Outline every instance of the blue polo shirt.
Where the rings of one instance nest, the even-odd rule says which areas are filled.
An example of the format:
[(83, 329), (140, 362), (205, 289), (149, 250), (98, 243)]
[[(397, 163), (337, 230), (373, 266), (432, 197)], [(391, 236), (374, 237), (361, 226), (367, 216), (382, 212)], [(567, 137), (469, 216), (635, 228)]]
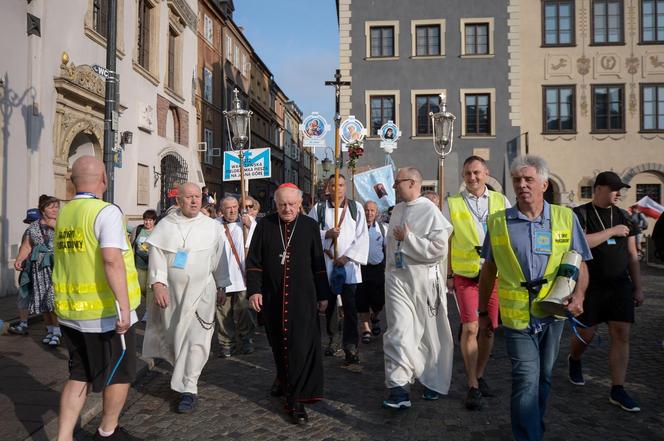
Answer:
[[(549, 256), (545, 254), (538, 254), (534, 253), (536, 241), (536, 232), (541, 231), (551, 232), (550, 204), (545, 201), (542, 214), (536, 218), (531, 220), (518, 210), (518, 204), (505, 210), (507, 227), (512, 247), (527, 281), (536, 280), (544, 276), (545, 271)], [(583, 230), (575, 214), (574, 219), (571, 245), (570, 249), (579, 253), (584, 261), (592, 260), (592, 255)], [(538, 319), (531, 316), (530, 324), (528, 330), (532, 332), (539, 332), (542, 326), (556, 319), (552, 317)], [(489, 233), (487, 231), (481, 255), (488, 261), (494, 262), (490, 241)]]

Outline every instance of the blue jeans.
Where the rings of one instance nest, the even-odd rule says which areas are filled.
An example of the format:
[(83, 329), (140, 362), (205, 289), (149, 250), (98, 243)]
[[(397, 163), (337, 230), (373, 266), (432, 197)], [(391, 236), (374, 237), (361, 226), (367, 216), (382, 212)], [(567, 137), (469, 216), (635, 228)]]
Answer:
[(527, 331), (517, 331), (505, 327), (506, 348), (512, 364), (511, 421), (513, 436), (516, 441), (538, 441), (543, 439), (546, 403), (551, 387), (552, 368), (558, 356), (560, 340), (565, 321), (557, 321), (544, 326), (541, 332), (534, 334)]

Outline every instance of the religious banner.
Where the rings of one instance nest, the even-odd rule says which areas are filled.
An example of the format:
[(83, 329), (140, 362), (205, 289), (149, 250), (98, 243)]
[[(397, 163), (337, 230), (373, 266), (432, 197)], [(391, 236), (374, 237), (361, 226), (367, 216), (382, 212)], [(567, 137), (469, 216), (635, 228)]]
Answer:
[(311, 148), (326, 148), (325, 135), (330, 131), (330, 126), (324, 118), (318, 113), (318, 112), (314, 112), (304, 119), (302, 124), (300, 124), (299, 129), (303, 136), (303, 146)]
[(342, 142), (342, 151), (347, 151), (347, 146), (353, 143), (362, 143), (366, 135), (366, 130), (361, 122), (352, 115), (341, 123), (339, 130), (339, 134)]
[(363, 204), (369, 201), (375, 202), (381, 212), (385, 212), (392, 206), (396, 205), (396, 196), (393, 188), (394, 180), (394, 169), (390, 166), (384, 166), (379, 168), (356, 174), (354, 177), (354, 183), (357, 195)]

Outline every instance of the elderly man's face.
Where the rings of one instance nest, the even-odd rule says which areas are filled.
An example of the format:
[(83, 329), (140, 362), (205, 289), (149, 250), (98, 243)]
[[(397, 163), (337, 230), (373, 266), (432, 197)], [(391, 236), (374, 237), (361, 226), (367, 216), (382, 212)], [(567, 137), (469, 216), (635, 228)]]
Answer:
[(197, 186), (189, 184), (185, 184), (181, 190), (178, 200), (181, 211), (184, 216), (191, 218), (196, 217), (200, 211), (202, 202), (201, 191)]
[(237, 221), (238, 217), (238, 213), (239, 205), (237, 200), (233, 199), (227, 199), (222, 202), (222, 208), (223, 216), (226, 221), (231, 223)]
[(302, 197), (297, 189), (286, 189), (278, 190), (275, 200), (279, 217), (285, 222), (293, 222), (299, 213), (302, 202)]
[(536, 167), (526, 166), (512, 174), (512, 179), (513, 187), (517, 197), (518, 202), (530, 205), (542, 201), (544, 193), (548, 186), (548, 181), (543, 181), (537, 173)]
[(365, 205), (365, 210), (364, 208), (366, 218), (369, 225), (373, 224), (377, 216), (378, 211), (376, 203), (368, 202)]

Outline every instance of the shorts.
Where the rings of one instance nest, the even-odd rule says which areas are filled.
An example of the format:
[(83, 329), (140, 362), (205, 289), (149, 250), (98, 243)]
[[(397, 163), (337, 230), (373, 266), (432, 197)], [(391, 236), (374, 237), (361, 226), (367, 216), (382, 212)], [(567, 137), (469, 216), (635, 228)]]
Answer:
[(588, 326), (593, 326), (602, 323), (613, 321), (634, 323), (635, 310), (633, 291), (634, 287), (629, 277), (622, 277), (620, 278), (598, 284), (591, 283), (586, 292), (584, 303), (584, 313), (577, 318), (580, 322)]
[[(479, 283), (477, 279), (472, 279), (457, 275), (454, 275), (454, 282), (455, 292), (460, 314), (461, 323), (470, 323), (478, 321), (479, 295)], [(499, 304), (497, 293), (497, 281), (490, 296), (487, 310), (494, 329), (498, 327)]]
[[(102, 392), (122, 352), (120, 335), (113, 331), (102, 333), (84, 333), (66, 326), (61, 326), (62, 332), (69, 354), (69, 379), (82, 382), (91, 383), (93, 392)], [(127, 350), (112, 379), (111, 384), (123, 384), (132, 383), (136, 377), (136, 325), (134, 325), (124, 334)]]
[(29, 294), (24, 297), (20, 295), (20, 292), (17, 297), (17, 308), (20, 310), (28, 310), (30, 305), (30, 294)]
[(371, 311), (377, 313), (382, 310), (385, 302), (385, 267), (381, 264), (376, 265), (361, 265), (362, 277), (363, 282), (358, 285), (356, 296), (356, 307), (358, 313), (367, 313)]

